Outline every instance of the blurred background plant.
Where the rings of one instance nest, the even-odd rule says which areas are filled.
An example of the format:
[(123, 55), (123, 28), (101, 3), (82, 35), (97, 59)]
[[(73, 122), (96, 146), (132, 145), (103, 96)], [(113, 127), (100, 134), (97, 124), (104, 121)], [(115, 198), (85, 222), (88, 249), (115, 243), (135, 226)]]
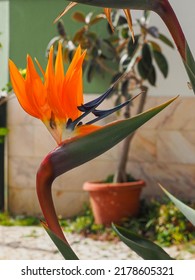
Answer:
[[(80, 45), (83, 50), (87, 49), (87, 54), (84, 63), (84, 72), (89, 83), (98, 75), (104, 77), (109, 74), (111, 78), (111, 84), (115, 82), (119, 77), (122, 77), (121, 81), (109, 97), (113, 98), (115, 106), (128, 100), (140, 92), (142, 93), (139, 99), (139, 103), (137, 107), (137, 115), (143, 111), (147, 96), (149, 86), (157, 86), (157, 74), (159, 69), (164, 78), (168, 77), (169, 67), (168, 62), (162, 50), (161, 42), (174, 49), (173, 43), (166, 36), (161, 33), (156, 26), (150, 26), (150, 11), (144, 11), (143, 14), (134, 24), (135, 35), (132, 37), (126, 18), (121, 10), (112, 12), (112, 20), (115, 33), (108, 23), (107, 25), (108, 35), (103, 37), (100, 36), (91, 28), (107, 17), (103, 14), (96, 14), (90, 13), (86, 15), (78, 11), (72, 14), (73, 19), (82, 25), (71, 38), (66, 32), (62, 19), (57, 24), (58, 35), (51, 39), (47, 47), (46, 55), (48, 55), (49, 48), (53, 45), (56, 54), (58, 42), (61, 41), (63, 46), (64, 61), (70, 61), (77, 46)], [(113, 178), (113, 182), (128, 182), (127, 159), (130, 148), (131, 141), (134, 134), (132, 134), (124, 140), (119, 160), (117, 169)], [(132, 102), (124, 109), (124, 117), (128, 119), (131, 115), (131, 110)]]
[[(0, 143), (3, 143), (4, 141), (4, 139), (8, 132), (8, 128), (7, 127), (3, 127), (2, 125), (6, 125), (6, 114), (5, 103), (12, 98), (15, 97), (11, 83), (12, 82), (9, 82), (1, 89), (0, 94), (0, 106), (3, 105), (0, 110), (0, 114), (2, 122), (2, 124), (0, 126)], [(26, 73), (26, 69), (20, 69), (19, 71), (25, 79)]]

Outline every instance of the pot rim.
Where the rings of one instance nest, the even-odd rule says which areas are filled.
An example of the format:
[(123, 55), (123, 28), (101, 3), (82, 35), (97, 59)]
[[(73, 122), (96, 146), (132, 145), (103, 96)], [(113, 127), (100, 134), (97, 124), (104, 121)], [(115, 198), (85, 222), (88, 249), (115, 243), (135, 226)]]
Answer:
[(88, 181), (84, 183), (83, 188), (86, 191), (99, 191), (116, 190), (118, 189), (123, 190), (129, 188), (133, 189), (131, 190), (139, 189), (145, 187), (146, 184), (144, 180), (138, 180), (133, 182), (115, 183), (106, 183), (98, 181), (91, 181), (93, 182)]

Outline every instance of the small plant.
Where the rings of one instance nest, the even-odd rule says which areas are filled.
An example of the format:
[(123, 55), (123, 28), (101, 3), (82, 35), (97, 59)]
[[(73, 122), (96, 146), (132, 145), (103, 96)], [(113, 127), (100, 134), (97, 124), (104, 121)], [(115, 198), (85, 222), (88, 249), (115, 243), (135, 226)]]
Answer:
[(186, 242), (195, 238), (195, 235), (192, 224), (188, 221), (180, 211), (173, 203), (169, 202), (168, 204), (164, 204), (159, 207), (159, 215), (155, 223), (156, 240), (161, 244), (165, 246), (169, 246), (171, 244), (180, 244), (184, 242)]
[(0, 143), (4, 143), (4, 139), (8, 132), (8, 129), (4, 127), (0, 127)]
[(0, 225), (7, 226), (32, 226), (39, 225), (40, 223), (40, 219), (36, 217), (32, 216), (13, 216), (6, 212), (0, 212)]

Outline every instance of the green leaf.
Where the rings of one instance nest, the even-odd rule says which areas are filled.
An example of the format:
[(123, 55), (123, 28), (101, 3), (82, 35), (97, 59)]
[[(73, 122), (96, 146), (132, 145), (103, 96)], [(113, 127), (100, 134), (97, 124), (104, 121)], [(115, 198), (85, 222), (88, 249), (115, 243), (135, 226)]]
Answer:
[(158, 39), (159, 39), (168, 46), (172, 48), (174, 48), (174, 45), (170, 39), (164, 35), (160, 33)]
[(143, 63), (143, 59), (141, 59), (138, 63), (137, 65), (138, 69), (138, 71), (140, 75), (143, 79), (147, 79), (148, 74), (148, 70), (145, 66), (144, 61)]
[(6, 136), (8, 133), (8, 129), (3, 127), (0, 127), (0, 136)]
[(94, 76), (95, 72), (95, 62), (92, 60), (91, 60), (87, 70), (87, 81), (90, 83), (92, 80)]
[(155, 86), (156, 82), (156, 71), (153, 65), (151, 65), (150, 69), (149, 69), (147, 78), (149, 82), (152, 86)]
[(146, 10), (145, 10), (143, 14), (146, 21), (148, 19), (150, 15), (150, 11)]
[(187, 43), (186, 41), (186, 61), (184, 61), (184, 64), (187, 72), (190, 79), (191, 84), (194, 92), (195, 94), (195, 63), (194, 58), (191, 52)]
[(147, 42), (149, 42), (151, 46), (153, 51), (156, 51), (161, 52), (161, 48), (160, 45), (155, 42), (155, 41), (150, 40)]
[(146, 43), (143, 45), (142, 52), (142, 56), (143, 62), (146, 68), (146, 69), (150, 69), (152, 64), (152, 58), (150, 46), (148, 43)]
[(128, 247), (134, 251), (141, 257), (146, 260), (173, 260), (161, 247), (151, 241), (141, 237), (126, 229), (112, 224), (113, 229), (119, 237)]
[(147, 79), (148, 80), (150, 84), (154, 86), (156, 82), (156, 72), (154, 67), (151, 63), (150, 68), (147, 68), (146, 64), (144, 62), (142, 58), (138, 63), (137, 65), (138, 69), (138, 71), (140, 75), (143, 79)]
[(132, 57), (139, 46), (138, 42), (139, 44), (139, 41), (140, 35), (135, 35), (134, 38), (135, 41), (133, 42), (132, 36), (130, 39), (127, 46), (128, 56), (131, 57)]
[(159, 184), (161, 188), (163, 191), (176, 206), (184, 215), (193, 225), (194, 227), (195, 225), (195, 210), (185, 204), (171, 194), (164, 188)]
[(60, 252), (64, 258), (64, 259), (71, 260), (78, 260), (78, 258), (70, 246), (67, 244), (54, 233), (50, 230), (44, 222), (42, 222), (42, 224), (44, 228)]
[(165, 78), (167, 77), (168, 73), (168, 63), (164, 55), (160, 52), (155, 50), (156, 51), (153, 51), (154, 58), (160, 70)]
[(97, 47), (100, 52), (102, 52), (103, 56), (106, 57), (106, 58), (111, 60), (115, 58), (117, 54), (116, 55), (116, 51), (115, 49), (109, 41), (104, 39), (102, 40), (103, 39), (98, 39), (97, 42)]
[(188, 64), (184, 61), (183, 62), (186, 69), (186, 71), (190, 80), (192, 88), (195, 94), (195, 75), (192, 71)]
[(195, 74), (195, 63), (194, 58), (188, 45), (186, 41), (186, 48), (185, 46), (186, 54), (186, 62), (193, 73)]

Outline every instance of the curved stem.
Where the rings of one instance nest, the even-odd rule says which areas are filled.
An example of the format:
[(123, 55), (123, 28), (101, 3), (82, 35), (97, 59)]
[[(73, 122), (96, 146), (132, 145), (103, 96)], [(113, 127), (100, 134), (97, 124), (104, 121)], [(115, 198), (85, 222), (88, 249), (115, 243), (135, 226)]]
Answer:
[(37, 173), (36, 181), (36, 185), (37, 193), (39, 201), (44, 217), (49, 228), (49, 229), (65, 242), (69, 246), (68, 241), (67, 241), (59, 224), (54, 205), (52, 197), (52, 184), (54, 179), (53, 170), (51, 164), (49, 160), (49, 156), (47, 156), (41, 164), (39, 169)]
[(160, 16), (166, 25), (171, 35), (174, 40), (178, 50), (183, 60), (186, 61), (186, 39), (180, 24), (175, 13), (168, 0), (161, 0), (158, 7), (154, 12), (155, 12)]
[[(102, 0), (74, 0), (74, 2), (94, 6), (108, 8), (119, 8), (123, 9), (127, 8), (139, 10), (150, 10), (152, 9), (150, 8), (155, 6), (157, 2), (160, 2), (160, 0), (115, 0), (117, 1), (111, 0), (106, 0), (108, 1)], [(67, 0), (71, 2), (73, 1), (71, 0)]]

